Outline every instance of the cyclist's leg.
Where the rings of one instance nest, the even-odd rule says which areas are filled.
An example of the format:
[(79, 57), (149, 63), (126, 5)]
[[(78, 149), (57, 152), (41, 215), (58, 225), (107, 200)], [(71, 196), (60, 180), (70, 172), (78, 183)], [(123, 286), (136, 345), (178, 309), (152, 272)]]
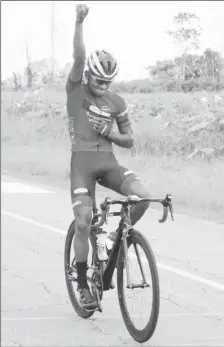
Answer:
[(75, 254), (79, 288), (80, 288), (81, 298), (83, 305), (87, 308), (94, 308), (94, 300), (90, 293), (86, 275), (87, 271), (87, 261), (89, 249), (89, 244), (88, 239), (91, 227), (92, 214), (93, 200), (92, 202), (93, 191), (95, 187), (95, 183), (93, 175), (91, 175), (91, 170), (87, 167), (88, 159), (88, 153), (82, 152), (73, 152), (71, 159), (71, 196), (72, 204), (75, 220), (75, 229), (74, 248)]
[[(139, 197), (140, 198), (150, 197), (150, 194), (148, 190), (145, 186), (141, 181), (140, 178), (133, 173), (130, 173), (130, 177), (129, 174), (123, 181), (120, 187), (120, 194), (125, 195), (123, 196), (135, 195)], [(142, 217), (144, 215), (150, 204), (149, 202), (141, 202), (132, 207), (131, 212), (131, 217), (132, 225), (136, 224)], [(120, 170), (125, 174), (128, 170), (123, 167), (120, 166)]]
[[(139, 198), (150, 197), (150, 194), (146, 187), (143, 184), (140, 179), (135, 173), (120, 165), (114, 156), (115, 155), (110, 155), (110, 168), (99, 182), (102, 185), (117, 192), (118, 193), (125, 196), (131, 195), (135, 195), (139, 197)], [(131, 211), (131, 215), (132, 225), (136, 224), (138, 220), (140, 220), (148, 208), (150, 204), (147, 202), (142, 202), (133, 207)]]

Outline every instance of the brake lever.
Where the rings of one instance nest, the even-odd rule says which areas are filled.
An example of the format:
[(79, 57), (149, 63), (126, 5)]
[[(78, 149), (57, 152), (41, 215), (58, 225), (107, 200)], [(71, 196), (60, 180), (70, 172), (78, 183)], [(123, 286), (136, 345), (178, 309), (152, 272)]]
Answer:
[(110, 208), (110, 207), (108, 204), (105, 211), (106, 215), (104, 224), (105, 223), (107, 226), (108, 222), (108, 215)]
[(108, 202), (112, 201), (111, 200), (109, 197), (105, 197), (104, 203), (103, 201), (100, 205), (101, 210), (104, 211), (105, 211), (108, 206)]
[(161, 219), (159, 219), (159, 223), (164, 223), (166, 221), (168, 214), (168, 207), (163, 205), (164, 206), (163, 209), (163, 215)]
[(168, 209), (170, 210), (171, 218), (172, 221), (174, 221), (173, 212), (172, 201), (171, 203), (172, 199), (172, 195), (171, 194), (167, 194), (165, 198), (162, 203), (162, 204), (164, 208), (163, 215), (161, 219), (160, 218), (159, 223), (164, 223), (166, 220), (168, 216)]
[(172, 222), (173, 221), (174, 221), (173, 211), (173, 207), (171, 201), (168, 205), (170, 212)]
[(166, 197), (167, 206), (169, 207), (171, 218), (172, 221), (174, 221), (173, 211), (172, 200), (172, 196), (171, 194), (167, 194)]
[(106, 224), (107, 226), (108, 222), (108, 214), (110, 210), (110, 206), (111, 198), (107, 197), (106, 197), (105, 202), (105, 219), (104, 224)]
[(166, 201), (164, 201), (165, 205), (163, 206), (168, 206), (169, 204), (170, 202), (171, 204), (172, 199), (172, 195), (171, 194), (167, 194), (164, 200)]

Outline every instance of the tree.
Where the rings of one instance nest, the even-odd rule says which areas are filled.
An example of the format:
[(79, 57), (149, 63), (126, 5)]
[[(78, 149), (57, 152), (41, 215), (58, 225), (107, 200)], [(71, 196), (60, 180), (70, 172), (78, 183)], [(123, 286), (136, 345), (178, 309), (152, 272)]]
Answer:
[(176, 29), (172, 31), (168, 31), (167, 34), (173, 38), (174, 42), (180, 46), (182, 51), (181, 59), (180, 64), (180, 90), (181, 88), (181, 80), (185, 79), (186, 58), (190, 51), (200, 49), (200, 38), (201, 34), (200, 19), (193, 13), (180, 13), (174, 17), (173, 20)]
[(215, 80), (216, 77), (218, 81), (219, 82), (223, 72), (224, 61), (219, 52), (215, 51), (211, 49), (207, 48), (204, 53), (205, 65), (205, 72), (206, 76), (214, 78), (213, 79), (213, 83)]
[(172, 60), (166, 60), (162, 61), (157, 61), (155, 66), (151, 66), (147, 67), (147, 69), (149, 72), (149, 74), (154, 81), (156, 81), (156, 83), (163, 84), (164, 88), (166, 88), (165, 86), (170, 83), (172, 83), (175, 79), (175, 75), (176, 77), (178, 73), (177, 68), (174, 61)]
[(13, 78), (14, 90), (17, 91), (18, 91), (21, 86), (20, 79), (20, 75), (18, 73), (14, 72), (13, 73)]
[(31, 66), (31, 59), (30, 55), (28, 42), (26, 41), (25, 45), (26, 57), (27, 61), (27, 65), (25, 69), (25, 73), (27, 76), (27, 86), (28, 88), (32, 88), (34, 74), (33, 74)]
[[(185, 66), (183, 79), (188, 80), (194, 78), (198, 78), (204, 75), (204, 57), (201, 55), (191, 54), (187, 54), (185, 57)], [(181, 66), (182, 61), (182, 57), (176, 57), (174, 60), (176, 65), (179, 66)]]
[[(192, 90), (195, 88), (198, 90), (202, 90), (208, 88), (218, 89), (222, 87), (223, 80), (222, 78), (224, 74), (224, 60), (221, 56), (219, 52), (214, 51), (208, 48), (202, 55), (192, 54), (187, 54), (185, 58), (185, 70), (184, 81), (181, 82), (181, 88), (184, 92), (190, 86)], [(151, 78), (154, 83), (167, 88), (170, 90), (180, 90), (180, 85), (179, 72), (183, 57), (179, 56), (171, 60), (157, 61), (155, 65), (148, 66), (147, 69)]]

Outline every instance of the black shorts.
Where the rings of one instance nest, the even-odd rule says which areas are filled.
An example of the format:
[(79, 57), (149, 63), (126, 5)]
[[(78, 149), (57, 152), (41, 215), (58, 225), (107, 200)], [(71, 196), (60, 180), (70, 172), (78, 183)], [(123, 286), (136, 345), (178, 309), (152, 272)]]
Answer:
[(72, 152), (71, 161), (71, 170), (70, 174), (71, 182), (71, 193), (72, 203), (78, 196), (87, 195), (91, 196), (94, 200), (95, 196), (95, 186), (96, 182), (103, 186), (121, 194), (120, 188), (124, 180), (130, 180), (130, 182), (139, 179), (133, 172), (126, 168), (120, 165), (112, 152), (103, 152), (81, 151), (76, 152)]

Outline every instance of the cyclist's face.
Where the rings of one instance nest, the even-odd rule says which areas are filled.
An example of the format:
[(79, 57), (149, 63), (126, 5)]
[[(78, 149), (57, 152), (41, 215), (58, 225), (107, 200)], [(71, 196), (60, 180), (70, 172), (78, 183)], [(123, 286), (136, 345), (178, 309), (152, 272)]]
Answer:
[(106, 81), (102, 79), (96, 78), (96, 77), (89, 74), (88, 81), (88, 86), (91, 92), (92, 93), (96, 96), (103, 96), (105, 92), (109, 87), (111, 83), (111, 81)]

